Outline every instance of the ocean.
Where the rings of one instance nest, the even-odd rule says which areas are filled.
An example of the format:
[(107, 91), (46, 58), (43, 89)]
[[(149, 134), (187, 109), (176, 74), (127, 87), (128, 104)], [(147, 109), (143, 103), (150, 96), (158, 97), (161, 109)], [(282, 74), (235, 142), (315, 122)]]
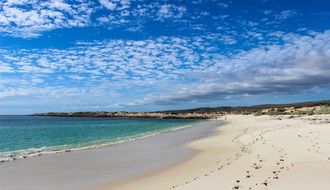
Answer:
[(121, 143), (159, 134), (165, 132), (187, 127), (196, 122), (198, 120), (174, 119), (142, 119), (120, 118), (83, 118), (61, 117), (18, 116), (0, 116), (0, 162), (9, 161), (30, 157), (39, 156), (45, 154), (49, 154), (73, 151), (83, 149), (88, 149), (113, 144)]

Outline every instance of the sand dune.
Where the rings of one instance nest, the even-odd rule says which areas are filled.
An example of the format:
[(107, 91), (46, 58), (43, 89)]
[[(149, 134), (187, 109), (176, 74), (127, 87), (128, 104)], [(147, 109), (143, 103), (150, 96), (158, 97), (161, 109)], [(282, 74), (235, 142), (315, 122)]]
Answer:
[(306, 116), (301, 117), (285, 116), (278, 116), (274, 117), (270, 116), (233, 115), (227, 117), (226, 124), (218, 128), (216, 134), (210, 137), (195, 141), (186, 146), (201, 151), (196, 156), (176, 166), (130, 181), (114, 184), (100, 188), (103, 189), (134, 189), (136, 190), (157, 189), (198, 190), (203, 189), (251, 189), (255, 190), (260, 189), (272, 189), (276, 190), (291, 189), (328, 189), (330, 185), (330, 115)]

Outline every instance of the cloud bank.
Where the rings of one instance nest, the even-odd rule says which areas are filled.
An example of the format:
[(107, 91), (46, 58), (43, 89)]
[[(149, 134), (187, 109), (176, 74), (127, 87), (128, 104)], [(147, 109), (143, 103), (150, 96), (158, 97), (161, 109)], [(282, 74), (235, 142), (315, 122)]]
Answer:
[[(282, 34), (281, 38), (284, 43), (275, 45), (262, 46), (228, 56), (220, 54), (214, 43), (220, 43), (221, 39), (215, 35), (211, 38), (207, 36), (195, 37), (160, 37), (155, 39), (141, 40), (118, 40), (87, 42), (78, 42), (75, 47), (62, 50), (56, 49), (46, 49), (24, 50), (17, 51), (1, 49), (0, 78), (5, 77), (0, 84), (3, 90), (0, 94), (0, 98), (21, 95), (31, 95), (43, 98), (61, 98), (79, 96), (84, 96), (91, 99), (98, 97), (102, 98), (120, 96), (124, 103), (113, 102), (109, 101), (109, 105), (115, 106), (134, 106), (148, 104), (173, 104), (185, 102), (222, 100), (234, 96), (255, 96), (267, 94), (290, 94), (312, 90), (330, 90), (330, 30), (322, 33), (311, 33), (310, 35)], [(127, 91), (135, 92), (138, 101), (131, 98)], [(48, 77), (54, 79), (51, 84), (44, 84)], [(71, 83), (71, 87), (66, 86), (65, 83)], [(4, 80), (10, 75), (11, 80)]]

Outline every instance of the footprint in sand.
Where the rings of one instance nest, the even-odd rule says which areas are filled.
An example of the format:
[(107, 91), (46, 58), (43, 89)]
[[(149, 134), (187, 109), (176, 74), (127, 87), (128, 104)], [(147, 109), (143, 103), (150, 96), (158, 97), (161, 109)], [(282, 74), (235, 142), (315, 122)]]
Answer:
[(257, 165), (252, 167), (255, 169), (261, 169), (262, 167)]
[(246, 178), (251, 178), (251, 176), (250, 171), (246, 171)]
[(262, 185), (268, 186), (268, 182), (266, 181), (262, 183), (264, 184)]

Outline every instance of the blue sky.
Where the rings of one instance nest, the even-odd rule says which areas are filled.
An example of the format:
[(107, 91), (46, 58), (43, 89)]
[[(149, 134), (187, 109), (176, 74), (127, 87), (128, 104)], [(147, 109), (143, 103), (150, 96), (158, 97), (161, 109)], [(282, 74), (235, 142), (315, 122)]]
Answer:
[(121, 110), (134, 111), (145, 111), (228, 105), (247, 105), (267, 103), (280, 103), (330, 99), (330, 0), (307, 0), (303, 1), (287, 0), (230, 0), (226, 1), (212, 0), (177, 0), (173, 1), (119, 0), (2, 0), (0, 4), (0, 114), (22, 114), (53, 111), (92, 111), (96, 110), (117, 111)]

